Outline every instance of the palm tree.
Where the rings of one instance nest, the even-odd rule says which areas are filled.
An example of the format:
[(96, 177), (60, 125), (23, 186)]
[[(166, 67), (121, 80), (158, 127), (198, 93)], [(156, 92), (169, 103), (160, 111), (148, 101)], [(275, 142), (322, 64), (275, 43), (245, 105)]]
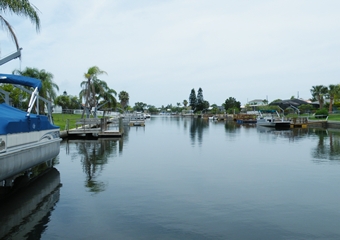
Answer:
[(129, 102), (129, 94), (125, 91), (121, 91), (118, 96), (121, 104), (123, 108), (124, 110), (126, 106), (127, 106)]
[(331, 113), (332, 112), (333, 104), (335, 97), (339, 95), (340, 91), (340, 89), (339, 85), (336, 85), (332, 84), (328, 86), (328, 88), (327, 99), (328, 97), (330, 101), (329, 104), (329, 113)]
[(320, 108), (321, 109), (323, 108), (324, 100), (324, 95), (327, 94), (328, 90), (328, 88), (326, 86), (322, 85), (318, 85), (316, 86), (312, 86), (312, 89), (310, 89), (312, 96), (318, 100)]
[(183, 100), (183, 103), (184, 107), (187, 107), (188, 101), (187, 100)]
[(115, 108), (117, 104), (117, 101), (115, 97), (117, 94), (115, 90), (108, 87), (107, 83), (106, 82), (99, 79), (94, 79), (92, 85), (93, 83), (96, 95), (96, 99), (97, 103), (102, 105), (103, 107), (104, 105), (107, 106), (109, 108)]
[(13, 28), (10, 24), (2, 15), (6, 13), (13, 14), (26, 17), (30, 19), (32, 23), (36, 26), (37, 33), (40, 29), (40, 19), (38, 15), (39, 9), (36, 7), (28, 1), (26, 0), (13, 0), (9, 1), (7, 0), (5, 1), (0, 1), (0, 23), (3, 29), (7, 30), (12, 39), (15, 43), (17, 50), (19, 50), (19, 45), (18, 40), (14, 32)]
[(85, 98), (85, 102), (84, 109), (82, 116), (83, 119), (83, 117), (85, 112), (85, 108), (87, 108), (91, 109), (92, 107), (96, 107), (97, 103), (96, 95), (95, 86), (94, 82), (98, 80), (97, 76), (103, 74), (108, 74), (97, 66), (93, 66), (88, 69), (88, 71), (83, 76), (87, 79), (81, 83), (81, 87), (83, 87), (83, 89), (80, 93), (80, 98)]
[[(36, 68), (30, 68), (28, 67), (22, 71), (18, 70), (17, 69), (13, 71), (13, 74), (18, 74), (24, 76), (35, 78), (41, 80), (42, 84), (42, 87), (39, 93), (40, 96), (52, 102), (57, 98), (56, 90), (59, 91), (59, 88), (57, 84), (53, 82), (53, 74), (48, 72), (44, 69), (40, 70)], [(40, 109), (42, 110), (40, 111), (44, 112), (44, 107)], [(44, 102), (41, 102), (42, 106), (44, 106)]]

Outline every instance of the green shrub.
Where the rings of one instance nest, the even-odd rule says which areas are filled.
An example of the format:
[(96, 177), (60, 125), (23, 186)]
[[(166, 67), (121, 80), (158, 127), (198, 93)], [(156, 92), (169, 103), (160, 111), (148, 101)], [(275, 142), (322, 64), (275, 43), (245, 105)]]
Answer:
[(328, 115), (328, 110), (324, 108), (323, 109), (317, 110), (315, 113), (315, 117), (318, 118), (326, 118)]

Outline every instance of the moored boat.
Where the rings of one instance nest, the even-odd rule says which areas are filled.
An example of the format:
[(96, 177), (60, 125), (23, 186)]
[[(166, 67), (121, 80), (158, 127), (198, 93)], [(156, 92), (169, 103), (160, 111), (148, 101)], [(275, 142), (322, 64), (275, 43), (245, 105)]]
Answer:
[[(61, 138), (59, 137), (60, 129), (51, 122), (53, 122), (51, 112), (46, 115), (39, 114), (39, 100), (46, 102), (50, 106), (50, 102), (40, 97), (38, 93), (42, 85), (41, 81), (33, 78), (16, 75), (4, 74), (0, 74), (0, 83), (18, 85), (23, 90), (28, 91), (20, 86), (31, 87), (35, 90), (32, 92), (27, 111), (23, 111), (9, 105), (9, 94), (5, 92), (5, 103), (0, 104), (0, 181), (6, 180), (6, 185), (10, 185), (11, 180), (18, 174), (43, 162), (50, 160), (58, 155), (60, 150), (60, 144)], [(32, 113), (33, 108), (36, 109), (37, 114)], [(47, 108), (51, 111), (51, 107)]]
[(286, 120), (282, 117), (280, 115), (276, 110), (260, 110), (256, 122), (257, 126), (270, 127), (278, 129), (286, 129), (290, 128), (290, 121), (288, 120)]

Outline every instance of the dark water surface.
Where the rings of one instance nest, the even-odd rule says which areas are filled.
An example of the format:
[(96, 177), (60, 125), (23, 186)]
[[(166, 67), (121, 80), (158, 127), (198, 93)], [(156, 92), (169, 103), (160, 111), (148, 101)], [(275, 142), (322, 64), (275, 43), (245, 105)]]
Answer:
[[(300, 129), (278, 131), (252, 126), (241, 126), (233, 123), (211, 122), (207, 120), (186, 118), (154, 117), (143, 127), (126, 127), (124, 138), (116, 140), (71, 140), (62, 142), (59, 156), (52, 172), (45, 175), (41, 185), (33, 186), (25, 196), (32, 200), (19, 204), (30, 213), (28, 217), (20, 211), (9, 209), (18, 209), (14, 200), (8, 203), (7, 212), (1, 216), (8, 221), (18, 221), (17, 225), (9, 223), (10, 234), (6, 235), (15, 239), (340, 239), (340, 133), (334, 130)], [(42, 190), (51, 194), (41, 194)]]

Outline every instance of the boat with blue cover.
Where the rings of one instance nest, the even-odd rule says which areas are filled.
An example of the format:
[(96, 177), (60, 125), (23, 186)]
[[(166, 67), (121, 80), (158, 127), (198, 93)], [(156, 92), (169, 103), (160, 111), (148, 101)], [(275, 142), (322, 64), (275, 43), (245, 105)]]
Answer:
[[(39, 96), (39, 91), (42, 86), (41, 81), (37, 79), (18, 75), (4, 74), (0, 74), (0, 84), (11, 84), (23, 90), (31, 93), (31, 97), (29, 103), (27, 111), (20, 110), (14, 107), (9, 104), (9, 93), (5, 91), (1, 90), (1, 94), (6, 101), (0, 105), (0, 181), (4, 181), (6, 186), (10, 186), (15, 176), (37, 165), (50, 160), (58, 155), (60, 150), (60, 143), (61, 139), (59, 136), (60, 131), (59, 127), (53, 124), (51, 112), (51, 103), (47, 100)], [(50, 110), (48, 114), (39, 114), (39, 100), (44, 101)], [(34, 89), (33, 93), (25, 88), (30, 87)], [(33, 108), (37, 113), (32, 113)]]

